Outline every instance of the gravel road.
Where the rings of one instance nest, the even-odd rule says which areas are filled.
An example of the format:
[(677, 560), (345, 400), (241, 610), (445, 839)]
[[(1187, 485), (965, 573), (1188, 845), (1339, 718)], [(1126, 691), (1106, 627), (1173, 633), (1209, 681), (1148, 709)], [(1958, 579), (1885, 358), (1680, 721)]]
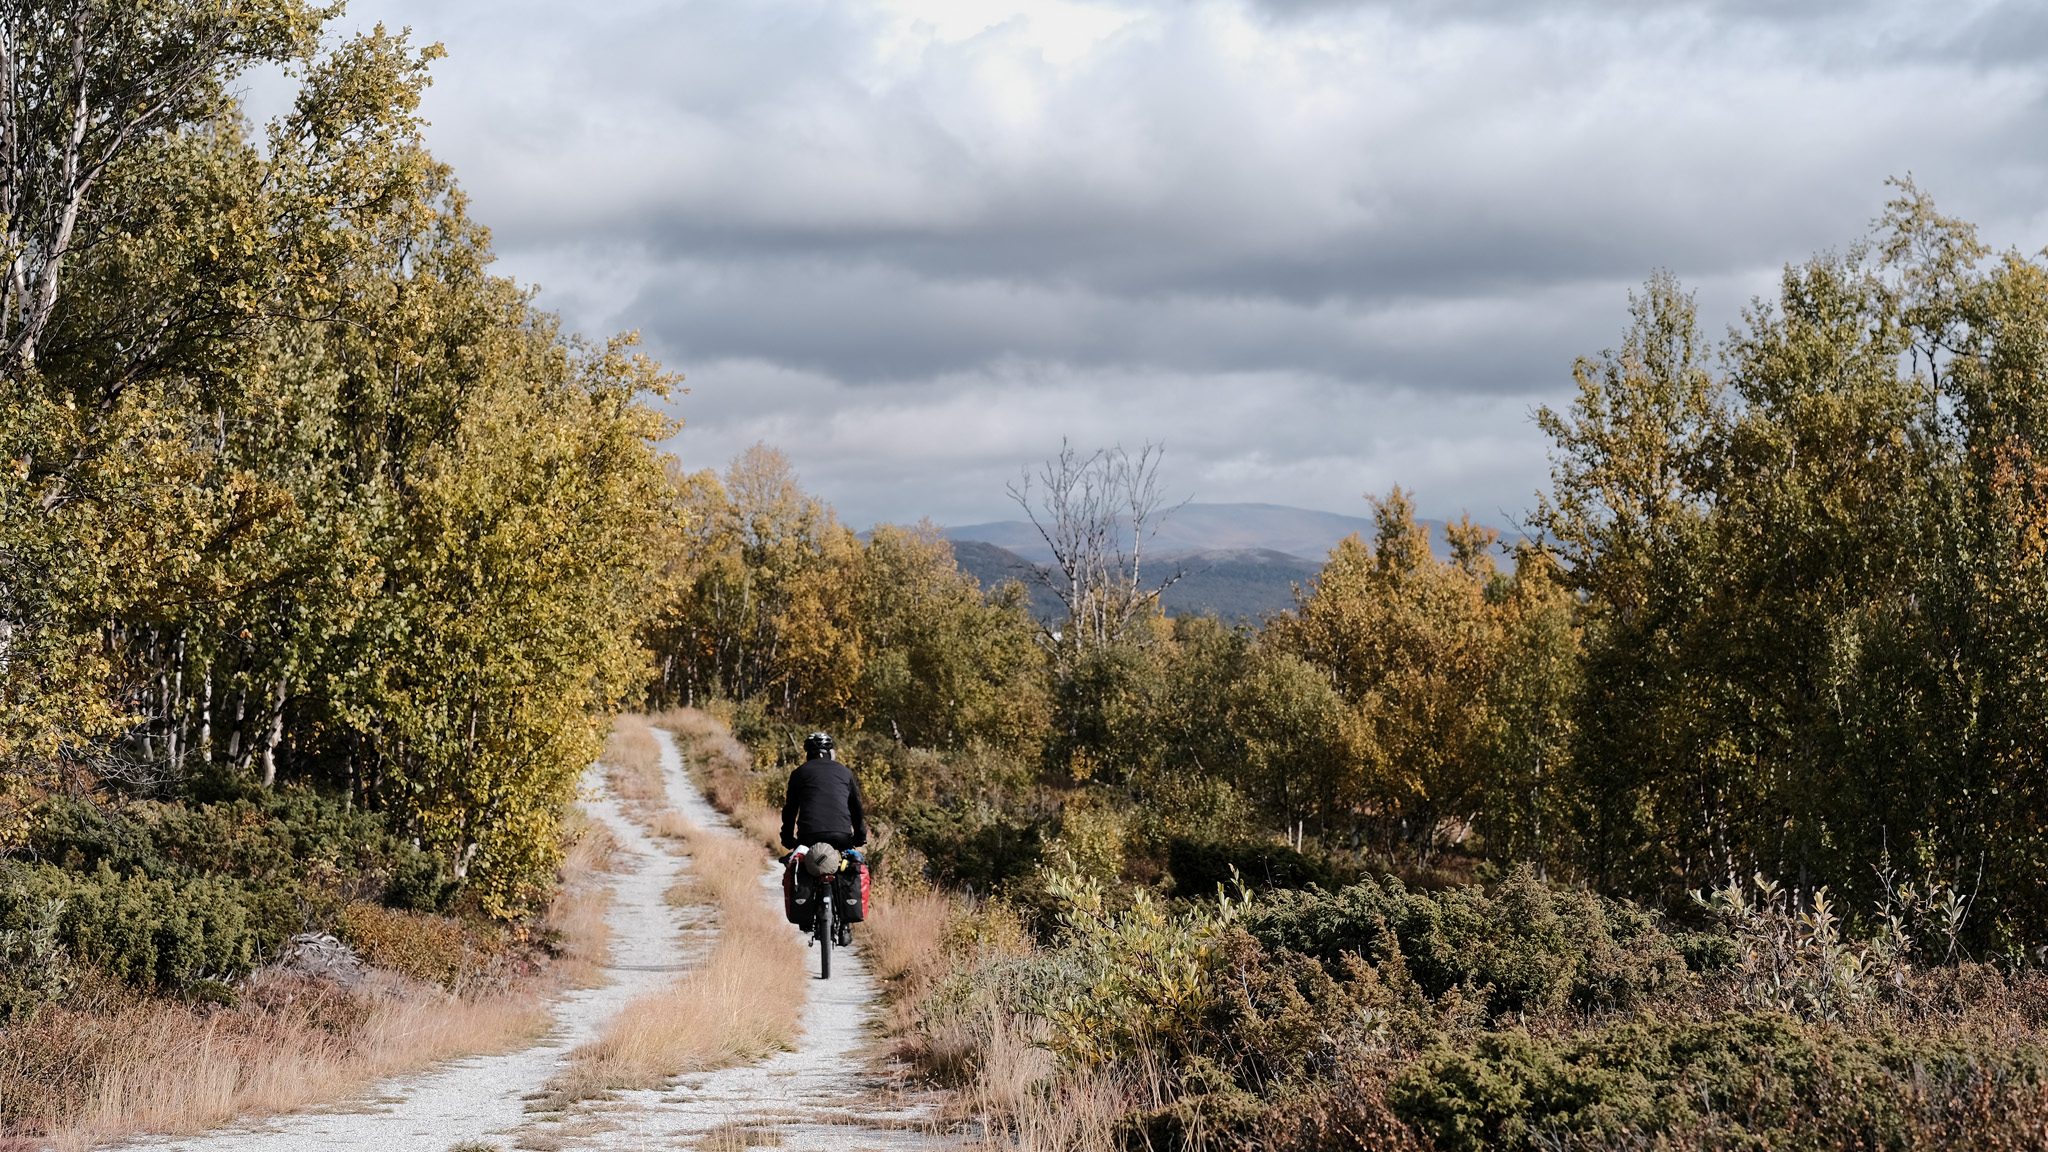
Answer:
[[(274, 1118), (198, 1137), (154, 1138), (128, 1146), (196, 1152), (291, 1152), (326, 1149), (372, 1149), (376, 1152), (447, 1152), (453, 1147), (623, 1150), (778, 1145), (788, 1151), (957, 1148), (959, 1139), (936, 1132), (929, 1099), (903, 1099), (855, 1056), (865, 1043), (876, 989), (856, 949), (835, 952), (832, 980), (814, 980), (796, 1050), (753, 1065), (688, 1077), (667, 1090), (619, 1093), (617, 1099), (587, 1102), (566, 1114), (528, 1115), (525, 1100), (565, 1066), (568, 1051), (596, 1036), (606, 1021), (638, 996), (672, 978), (709, 944), (702, 929), (683, 930), (684, 913), (662, 900), (685, 861), (661, 849), (600, 788), (588, 811), (614, 829), (623, 849), (610, 912), (613, 954), (608, 985), (567, 994), (558, 1003), (554, 1029), (539, 1044), (512, 1054), (462, 1059), (423, 1073), (382, 1082), (361, 1099), (318, 1112)], [(697, 827), (737, 835), (690, 783), (671, 735), (657, 731), (668, 792), (676, 807)], [(779, 906), (779, 874), (762, 874), (762, 898)]]

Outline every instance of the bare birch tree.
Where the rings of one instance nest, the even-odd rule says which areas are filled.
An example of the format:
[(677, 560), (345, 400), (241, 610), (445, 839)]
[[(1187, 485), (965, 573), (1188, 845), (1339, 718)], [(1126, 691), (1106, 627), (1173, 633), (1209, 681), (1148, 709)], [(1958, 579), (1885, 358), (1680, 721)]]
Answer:
[(1124, 638), (1132, 624), (1148, 612), (1163, 591), (1184, 574), (1178, 569), (1154, 586), (1143, 572), (1148, 548), (1163, 519), (1181, 506), (1166, 507), (1158, 476), (1164, 445), (1145, 444), (1135, 456), (1119, 445), (1084, 456), (1064, 440), (1059, 454), (1033, 471), (1027, 468), (1008, 490), (1047, 545), (1054, 559), (1050, 568), (1033, 567), (1034, 579), (1049, 588), (1068, 612), (1061, 630), (1047, 632), (1055, 651), (1100, 650)]

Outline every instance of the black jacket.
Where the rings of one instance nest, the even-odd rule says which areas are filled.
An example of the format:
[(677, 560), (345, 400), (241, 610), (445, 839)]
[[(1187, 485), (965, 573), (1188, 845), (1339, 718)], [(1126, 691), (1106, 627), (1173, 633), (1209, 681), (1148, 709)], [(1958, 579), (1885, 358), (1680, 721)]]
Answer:
[(842, 849), (866, 844), (867, 834), (862, 800), (857, 781), (848, 767), (827, 754), (809, 760), (792, 772), (782, 813), (781, 840), (785, 847), (792, 848), (822, 840)]

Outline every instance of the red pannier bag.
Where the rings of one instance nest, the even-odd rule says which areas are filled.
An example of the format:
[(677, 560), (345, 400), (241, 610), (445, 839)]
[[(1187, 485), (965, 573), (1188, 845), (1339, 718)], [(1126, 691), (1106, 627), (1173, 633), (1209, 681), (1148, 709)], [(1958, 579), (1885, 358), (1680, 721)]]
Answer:
[(798, 871), (803, 853), (794, 852), (785, 860), (785, 868), (782, 880), (785, 914), (787, 921), (793, 925), (804, 926), (806, 920), (800, 916), (795, 899), (798, 880)]

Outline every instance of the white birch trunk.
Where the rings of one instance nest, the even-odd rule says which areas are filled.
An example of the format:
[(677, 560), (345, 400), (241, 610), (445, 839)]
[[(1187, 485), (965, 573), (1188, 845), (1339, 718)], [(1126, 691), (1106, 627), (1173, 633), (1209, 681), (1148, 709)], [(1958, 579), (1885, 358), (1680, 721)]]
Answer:
[(212, 763), (212, 728), (211, 724), (212, 680), (212, 670), (210, 661), (204, 674), (198, 745), (202, 763), (208, 765)]
[(227, 751), (227, 757), (238, 773), (247, 771), (248, 757), (244, 749), (244, 734), (248, 696), (246, 683), (238, 693), (233, 729), (230, 738)]
[(263, 772), (262, 785), (266, 788), (273, 786), (275, 779), (275, 751), (281, 741), (284, 730), (284, 707), (288, 693), (289, 677), (281, 677), (277, 684), (270, 724), (262, 759)]

